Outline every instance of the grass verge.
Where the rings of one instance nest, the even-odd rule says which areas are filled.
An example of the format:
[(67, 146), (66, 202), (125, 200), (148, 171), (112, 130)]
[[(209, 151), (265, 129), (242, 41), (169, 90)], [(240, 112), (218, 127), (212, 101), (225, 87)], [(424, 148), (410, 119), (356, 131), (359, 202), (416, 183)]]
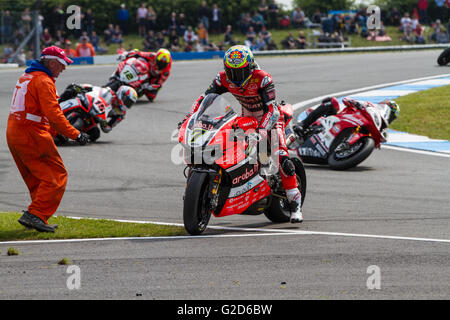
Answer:
[(9, 212), (0, 212), (0, 241), (27, 240), (73, 239), (88, 238), (130, 237), (144, 237), (173, 236), (186, 235), (185, 229), (181, 227), (150, 224), (146, 224), (119, 222), (107, 220), (81, 219), (75, 219), (64, 217), (52, 217), (49, 221), (50, 224), (58, 224), (58, 228), (55, 233), (43, 233), (33, 230), (26, 229), (16, 221), (21, 217), (21, 213)]
[(450, 85), (434, 88), (411, 94), (395, 99), (399, 105), (401, 110), (398, 120), (394, 121), (391, 127), (392, 129), (420, 135), (435, 139), (439, 139), (450, 140)]

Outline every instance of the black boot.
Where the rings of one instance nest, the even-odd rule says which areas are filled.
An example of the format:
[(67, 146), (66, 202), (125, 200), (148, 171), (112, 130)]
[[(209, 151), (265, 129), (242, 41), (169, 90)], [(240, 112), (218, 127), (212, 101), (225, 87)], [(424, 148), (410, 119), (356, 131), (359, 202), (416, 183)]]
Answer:
[(48, 225), (42, 220), (38, 217), (34, 215), (29, 213), (28, 211), (24, 211), (24, 213), (21, 218), (19, 218), (18, 222), (27, 228), (31, 228), (35, 229), (40, 232), (50, 232), (54, 233), (56, 228), (57, 228), (57, 225)]

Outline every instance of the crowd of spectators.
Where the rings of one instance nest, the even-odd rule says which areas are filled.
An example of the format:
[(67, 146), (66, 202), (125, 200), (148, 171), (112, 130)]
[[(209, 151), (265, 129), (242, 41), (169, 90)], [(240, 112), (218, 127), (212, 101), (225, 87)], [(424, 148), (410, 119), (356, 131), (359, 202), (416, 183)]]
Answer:
[[(392, 41), (383, 25), (397, 26), (402, 35), (400, 40), (410, 43), (449, 43), (450, 20), (446, 26), (442, 21), (449, 15), (445, 11), (450, 11), (450, 0), (434, 0), (439, 8), (439, 19), (431, 21), (428, 11), (428, 0), (418, 0), (416, 8), (411, 12), (402, 13), (395, 7), (389, 12), (382, 12), (383, 20), (379, 29), (367, 30), (368, 15), (366, 10), (330, 13), (326, 13), (316, 10), (313, 15), (308, 17), (299, 5), (290, 12), (282, 11), (276, 0), (260, 0), (259, 5), (250, 12), (243, 12), (236, 21), (225, 21), (222, 9), (215, 3), (210, 6), (204, 0), (198, 8), (195, 26), (188, 23), (184, 12), (171, 12), (167, 18), (161, 19), (153, 7), (145, 3), (141, 4), (133, 15), (124, 3), (117, 8), (116, 15), (106, 29), (98, 30), (94, 13), (89, 9), (80, 8), (81, 27), (68, 34), (65, 26), (67, 15), (62, 5), (57, 5), (48, 17), (39, 16), (39, 29), (42, 46), (57, 45), (65, 49), (68, 57), (88, 57), (109, 52), (111, 44), (116, 53), (124, 52), (124, 36), (136, 33), (141, 39), (137, 45), (138, 48), (151, 51), (164, 47), (172, 51), (211, 51), (224, 50), (231, 45), (242, 43), (256, 51), (282, 49), (303, 49), (313, 46), (317, 43), (331, 45), (345, 43), (351, 35), (358, 35), (372, 41)], [(2, 11), (1, 28), (1, 42), (4, 46), (2, 60), (6, 62), (33, 27), (33, 18), (30, 9), (26, 8), (18, 17), (14, 17), (9, 10)], [(274, 41), (271, 30), (289, 28), (289, 34), (278, 43)], [(31, 56), (31, 43), (20, 55), (21, 61)], [(233, 32), (234, 26), (246, 38), (242, 41), (238, 41)], [(224, 35), (218, 43), (211, 41), (210, 34)], [(314, 28), (314, 32), (307, 32), (307, 28)], [(137, 30), (130, 29), (134, 22)]]

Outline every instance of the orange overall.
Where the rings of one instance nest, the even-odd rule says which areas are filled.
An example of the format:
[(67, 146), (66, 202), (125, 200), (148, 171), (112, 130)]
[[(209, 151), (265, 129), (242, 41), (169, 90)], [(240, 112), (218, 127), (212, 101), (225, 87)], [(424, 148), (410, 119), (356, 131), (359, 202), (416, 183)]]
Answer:
[(14, 91), (10, 113), (8, 121), (6, 135), (8, 146), (16, 164), (29, 190), (32, 202), (27, 209), (30, 213), (42, 219), (45, 223), (56, 211), (64, 194), (68, 175), (62, 160), (54, 143), (52, 135), (53, 130), (60, 134), (76, 140), (80, 132), (69, 123), (63, 114), (58, 102), (54, 78), (45, 72), (34, 71), (22, 75), (18, 81)]

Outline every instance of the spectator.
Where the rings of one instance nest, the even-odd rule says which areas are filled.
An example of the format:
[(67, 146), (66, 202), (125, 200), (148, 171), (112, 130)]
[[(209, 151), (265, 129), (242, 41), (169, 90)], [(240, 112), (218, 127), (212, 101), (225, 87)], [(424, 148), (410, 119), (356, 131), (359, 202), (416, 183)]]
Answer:
[(270, 43), (269, 44), (267, 49), (270, 50), (278, 50), (278, 47), (273, 39), (272, 39)]
[(431, 35), (429, 40), (432, 40), (437, 42), (437, 37), (440, 33), (440, 32), (443, 28), (443, 27), (440, 20), (438, 19), (434, 25), (431, 27), (433, 27), (433, 31), (432, 35)]
[(435, 0), (435, 3), (437, 8), (438, 14), (438, 18), (442, 21), (444, 21), (444, 11), (446, 10), (444, 6), (445, 4), (445, 0)]
[(390, 17), (389, 17), (391, 25), (396, 26), (400, 26), (401, 14), (397, 8), (398, 7), (394, 7), (390, 13)]
[(312, 17), (312, 23), (317, 24), (321, 24), (322, 22), (322, 15), (320, 11), (320, 9), (316, 9), (316, 10), (313, 16)]
[(202, 1), (202, 3), (198, 10), (198, 17), (199, 19), (202, 23), (206, 30), (209, 30), (209, 26), (210, 10), (207, 6), (207, 5), (206, 1)]
[(248, 30), (252, 23), (252, 19), (249, 13), (242, 13), (241, 16), (239, 23), (240, 30), (242, 34), (246, 34)]
[(403, 40), (404, 40), (408, 42), (408, 43), (412, 43), (413, 42), (412, 33), (413, 32), (412, 23), (411, 19), (405, 19), (402, 24), (403, 34), (403, 38), (400, 39)]
[(192, 28), (192, 26), (188, 26), (188, 27), (183, 36), (185, 43), (189, 43), (191, 45), (191, 47), (195, 40), (199, 40), (198, 39), (195, 33)]
[[(335, 29), (334, 26), (335, 20), (332, 18), (326, 17), (328, 18), (323, 19), (322, 22), (322, 29), (323, 33), (327, 34), (331, 34), (333, 33)], [(365, 28), (365, 25), (364, 26)]]
[(178, 24), (177, 33), (179, 37), (181, 37), (183, 36), (185, 31), (186, 31), (186, 21), (185, 14), (183, 13), (179, 13), (178, 20)]
[(172, 29), (169, 35), (169, 45), (170, 51), (172, 51), (176, 52), (180, 51), (180, 46), (179, 37), (176, 30), (174, 29)]
[(106, 53), (108, 50), (105, 48), (101, 46), (99, 37), (97, 35), (96, 31), (92, 31), (91, 38), (91, 43), (94, 48), (95, 52), (101, 54)]
[(162, 32), (157, 32), (156, 37), (156, 39), (157, 49), (161, 48), (165, 48), (166, 46), (166, 42), (164, 38), (164, 36)]
[(120, 7), (121, 7), (117, 12), (117, 18), (119, 22), (120, 29), (122, 30), (125, 35), (128, 33), (128, 26), (130, 18), (130, 16), (129, 12), (126, 8), (126, 5), (122, 3)]
[(79, 42), (81, 42), (83, 38), (87, 38), (89, 43), (90, 41), (91, 43), (91, 40), (86, 31), (83, 31), (81, 36), (80, 37)]
[(83, 20), (84, 28), (88, 35), (91, 36), (95, 26), (95, 20), (91, 9), (87, 9), (86, 13), (84, 16)]
[(152, 51), (157, 50), (157, 45), (155, 35), (153, 30), (148, 30), (147, 35), (145, 38), (144, 43), (144, 47), (145, 51)]
[(303, 11), (302, 11), (300, 7), (297, 7), (292, 13), (291, 19), (293, 27), (296, 28), (300, 28), (304, 27), (305, 19), (305, 15)]
[(178, 25), (177, 21), (176, 12), (171, 12), (171, 14), (169, 20), (169, 33), (173, 30), (177, 30), (177, 25)]
[(114, 28), (113, 24), (109, 24), (107, 29), (105, 30), (104, 31), (104, 39), (105, 43), (109, 46), (112, 40), (114, 32)]
[(11, 57), (14, 52), (13, 48), (10, 45), (6, 44), (3, 49), (3, 54), (1, 62), (3, 63), (7, 63)]
[(358, 23), (357, 23), (355, 18), (351, 18), (349, 24), (347, 31), (347, 32), (349, 35), (354, 34), (359, 34), (359, 28)]
[(258, 13), (263, 17), (264, 21), (267, 21), (268, 19), (268, 12), (269, 8), (266, 2), (266, 0), (261, 0), (260, 4), (258, 6)]
[(30, 13), (30, 9), (27, 7), (21, 15), (22, 26), (22, 30), (24, 34), (28, 34), (31, 30), (31, 24), (32, 18)]
[(411, 20), (408, 12), (406, 12), (400, 22), (400, 31), (404, 32), (405, 28), (411, 24)]
[(216, 3), (214, 3), (212, 9), (211, 14), (212, 12), (211, 23), (211, 32), (214, 33), (219, 33), (221, 32), (221, 28), (222, 12), (220, 8), (219, 9)]
[(419, 19), (420, 23), (423, 24), (427, 24), (427, 19), (428, 1), (426, 0), (418, 0)]
[(64, 47), (65, 41), (65, 37), (62, 31), (61, 30), (57, 30), (56, 32), (55, 41), (55, 46), (57, 46), (61, 48)]
[(266, 43), (264, 40), (263, 36), (259, 35), (258, 38), (258, 40), (256, 42), (256, 51), (264, 51), (266, 47), (267, 44)]
[(157, 16), (155, 11), (154, 10), (152, 6), (150, 6), (148, 7), (147, 18), (147, 26), (148, 30), (155, 30), (156, 24), (156, 20)]
[(139, 36), (145, 37), (146, 33), (146, 28), (147, 20), (148, 10), (145, 3), (142, 3), (140, 7), (137, 10), (136, 16), (136, 20), (138, 23), (138, 32)]
[(113, 32), (111, 42), (114, 43), (119, 44), (123, 42), (123, 40), (122, 35), (123, 35), (122, 31), (119, 26), (120, 25), (116, 25)]
[(270, 28), (276, 28), (278, 25), (278, 14), (279, 10), (278, 6), (275, 2), (275, 0), (271, 0), (270, 4), (268, 6), (269, 27)]
[(4, 43), (8, 43), (11, 37), (12, 33), (12, 18), (9, 10), (5, 10), (3, 17), (2, 26), (3, 24), (3, 39)]
[(206, 28), (202, 22), (201, 21), (198, 25), (197, 34), (198, 39), (200, 44), (203, 45), (207, 45), (208, 43), (208, 32)]
[(78, 44), (75, 51), (76, 51), (76, 56), (79, 57), (91, 57), (95, 56), (95, 51), (92, 45), (88, 42), (88, 38), (86, 37), (82, 37), (81, 43)]
[(307, 45), (306, 37), (303, 31), (301, 30), (299, 30), (299, 34), (296, 40), (295, 39), (296, 44), (296, 48), (299, 49), (306, 49)]
[(193, 49), (194, 51), (199, 52), (204, 52), (204, 48), (202, 44), (200, 43), (198, 39), (197, 38), (194, 42)]
[(71, 59), (76, 57), (76, 52), (75, 50), (71, 48), (71, 43), (68, 39), (64, 44), (64, 51), (67, 57), (71, 58)]
[(234, 45), (237, 43), (234, 39), (233, 36), (232, 27), (231, 25), (227, 25), (226, 30), (224, 36), (224, 44), (229, 46), (233, 46)]
[(414, 31), (415, 35), (415, 41), (413, 41), (417, 44), (425, 44), (424, 31), (424, 27), (419, 23), (416, 27)]
[(445, 44), (449, 43), (449, 36), (447, 32), (446, 32), (442, 27), (436, 37), (436, 42), (439, 44)]
[(293, 37), (291, 32), (289, 32), (288, 36), (281, 42), (283, 49), (295, 49), (296, 43), (294, 37)]
[(254, 43), (256, 40), (256, 32), (255, 32), (253, 27), (251, 26), (250, 26), (247, 33), (246, 34), (246, 39), (245, 41), (246, 45), (250, 47), (252, 43)]
[(54, 30), (54, 34), (58, 33), (56, 32), (59, 31), (63, 31), (64, 29), (65, 17), (65, 13), (63, 9), (63, 7), (61, 3), (59, 3), (53, 11), (53, 17), (52, 17), (54, 25), (53, 24)]
[(280, 27), (283, 28), (288, 28), (290, 24), (290, 20), (288, 16), (287, 15), (283, 16), (280, 20)]
[(251, 24), (253, 27), (255, 31), (255, 32), (259, 32), (261, 29), (265, 24), (265, 22), (263, 16), (256, 11), (254, 11), (253, 14), (252, 18), (252, 22)]
[(266, 26), (263, 26), (260, 32), (259, 31), (259, 36), (263, 36), (262, 37), (267, 45), (270, 43), (272, 35), (270, 31), (267, 30)]
[(48, 47), (52, 45), (52, 40), (53, 40), (51, 35), (48, 29), (49, 28), (45, 28), (41, 36), (41, 38), (42, 42), (45, 47)]

